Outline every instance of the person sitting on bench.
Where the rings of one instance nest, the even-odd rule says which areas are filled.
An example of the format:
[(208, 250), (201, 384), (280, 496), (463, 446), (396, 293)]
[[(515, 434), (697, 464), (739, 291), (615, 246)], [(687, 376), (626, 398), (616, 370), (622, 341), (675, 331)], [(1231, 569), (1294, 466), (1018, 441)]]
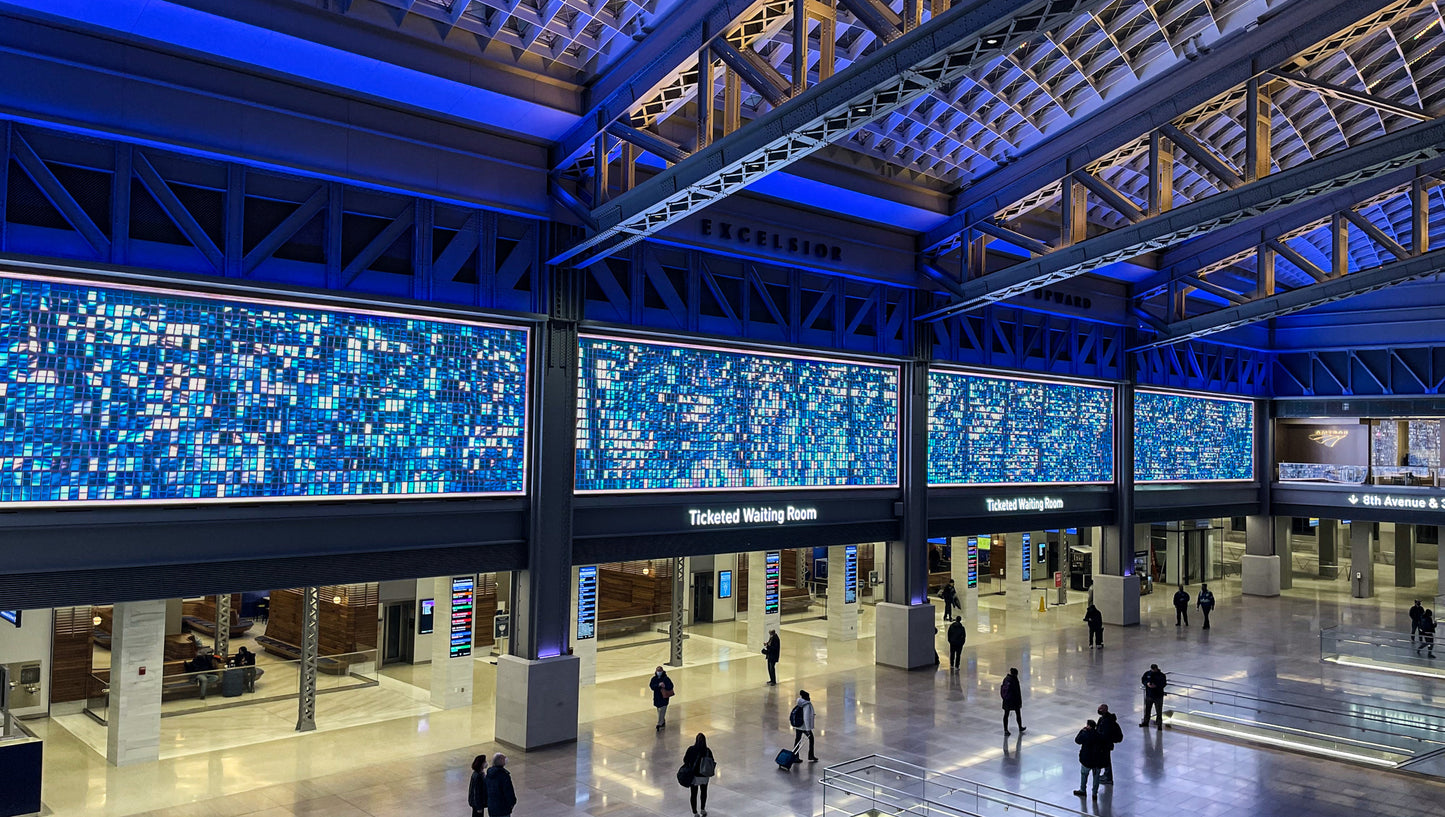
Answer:
[(261, 671), (256, 668), (256, 655), (243, 646), (238, 649), (234, 659), (234, 665), (243, 669), (244, 673), (245, 692), (255, 692), (255, 682)]
[(194, 677), (200, 692), (200, 697), (205, 700), (209, 687), (219, 682), (220, 675), (213, 671), (216, 669), (214, 656), (210, 648), (202, 648), (195, 658), (185, 663), (185, 670), (189, 673), (197, 673)]

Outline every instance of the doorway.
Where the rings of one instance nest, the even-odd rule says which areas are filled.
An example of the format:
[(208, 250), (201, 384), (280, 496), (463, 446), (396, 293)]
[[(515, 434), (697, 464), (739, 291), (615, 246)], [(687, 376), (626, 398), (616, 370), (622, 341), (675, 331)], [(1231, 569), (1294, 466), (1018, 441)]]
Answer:
[(714, 574), (710, 571), (693, 574), (693, 597), (692, 601), (693, 619), (694, 623), (705, 623), (714, 621), (713, 603), (714, 599)]
[(382, 664), (411, 663), (414, 645), (415, 623), (415, 603), (409, 600), (403, 602), (389, 603), (384, 607), (383, 626)]

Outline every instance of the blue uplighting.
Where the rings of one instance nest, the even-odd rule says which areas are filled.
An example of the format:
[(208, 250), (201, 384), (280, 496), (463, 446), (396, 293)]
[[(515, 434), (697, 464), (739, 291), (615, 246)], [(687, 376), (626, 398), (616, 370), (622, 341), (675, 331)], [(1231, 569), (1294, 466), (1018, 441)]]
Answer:
[(897, 485), (898, 476), (898, 371), (894, 368), (806, 358), (776, 357), (695, 347), (587, 337), (581, 341), (576, 488), (582, 491), (686, 490)]
[(1145, 391), (1135, 392), (1135, 482), (1176, 482), (1250, 480), (1254, 474), (1254, 409), (1251, 403), (1244, 401)]
[(205, 298), (153, 290), (97, 287), (20, 277), (0, 277), (0, 502), (141, 501), (453, 494), (518, 493), (523, 490), (527, 332), (510, 328), (281, 304)]
[(930, 397), (928, 475), (930, 485), (1026, 484), (1111, 482), (1113, 478), (1113, 389), (1106, 387), (1000, 378), (935, 370), (930, 373)]

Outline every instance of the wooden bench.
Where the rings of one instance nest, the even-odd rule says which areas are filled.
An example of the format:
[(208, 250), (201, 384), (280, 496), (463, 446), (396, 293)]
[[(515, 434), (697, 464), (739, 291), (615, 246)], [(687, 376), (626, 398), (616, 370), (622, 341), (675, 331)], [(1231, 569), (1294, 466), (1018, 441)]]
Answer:
[[(190, 630), (214, 637), (217, 628), (214, 621), (191, 615), (183, 615), (182, 620), (182, 625), (184, 629)], [(231, 637), (239, 637), (247, 632), (254, 626), (255, 622), (249, 619), (240, 619), (232, 625), (229, 632)]]
[[(301, 647), (264, 635), (256, 637), (256, 642), (267, 652), (287, 660), (301, 660)], [(317, 660), (317, 671), (332, 675), (347, 675), (352, 662), (358, 660), (350, 656), (319, 656)]]

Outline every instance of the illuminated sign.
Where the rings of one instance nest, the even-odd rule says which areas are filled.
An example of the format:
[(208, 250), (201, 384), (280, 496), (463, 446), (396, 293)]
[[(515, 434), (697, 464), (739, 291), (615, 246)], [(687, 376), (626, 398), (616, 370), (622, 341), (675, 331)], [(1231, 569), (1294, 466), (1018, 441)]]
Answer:
[(992, 513), (1039, 512), (1062, 510), (1064, 506), (1064, 499), (1046, 496), (1040, 497), (1021, 496), (1008, 498), (985, 498), (987, 512)]
[(818, 515), (815, 507), (797, 507), (789, 505), (782, 507), (753, 506), (728, 509), (688, 509), (689, 526), (693, 527), (772, 524), (781, 525), (792, 523), (817, 521)]
[(771, 615), (778, 614), (780, 609), (780, 592), (781, 554), (777, 552), (767, 552), (765, 559), (765, 600), (764, 609), (765, 615)]
[(1031, 569), (1033, 560), (1031, 550), (1031, 533), (1022, 533), (1021, 540), (1020, 554), (1022, 573), (1021, 577), (1023, 582), (1027, 582), (1031, 581)]
[(857, 602), (858, 578), (858, 554), (856, 545), (845, 546), (844, 596), (844, 603), (850, 604)]
[(978, 540), (973, 537), (967, 538), (967, 588), (976, 588), (978, 583)]
[(420, 610), (418, 620), (418, 634), (429, 634), (433, 632), (434, 626), (434, 617), (435, 599), (422, 599), (420, 602)]
[(1349, 431), (1348, 429), (1330, 428), (1332, 429), (1319, 429), (1314, 431), (1309, 435), (1308, 439), (1316, 443), (1331, 448), (1335, 447), (1339, 442), (1347, 438)]
[(1138, 390), (1135, 394), (1135, 482), (1249, 481), (1254, 475), (1254, 405), (1246, 400)]
[(724, 570), (719, 572), (718, 597), (721, 599), (731, 598), (733, 594), (733, 571), (729, 570)]
[(1348, 499), (1349, 504), (1368, 507), (1416, 510), (1440, 510), (1445, 507), (1445, 502), (1436, 497), (1424, 496), (1409, 496), (1386, 494), (1352, 494)]
[(598, 568), (594, 566), (578, 567), (577, 616), (577, 640), (593, 639), (596, 633), (598, 580)]
[(472, 631), (473, 627), (475, 576), (466, 576), (452, 578), (449, 657), (454, 658), (465, 657), (471, 654), (473, 639)]
[(21, 610), (0, 610), (0, 619), (7, 621), (17, 627), (20, 627)]

